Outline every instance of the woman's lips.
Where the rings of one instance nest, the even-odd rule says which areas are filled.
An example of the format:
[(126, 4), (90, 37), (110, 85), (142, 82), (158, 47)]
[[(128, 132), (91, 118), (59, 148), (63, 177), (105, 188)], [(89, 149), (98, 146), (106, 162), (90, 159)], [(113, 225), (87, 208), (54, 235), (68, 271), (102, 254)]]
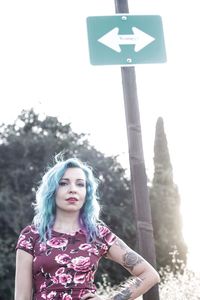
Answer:
[(67, 198), (66, 201), (70, 203), (74, 203), (78, 201), (78, 199), (71, 197), (69, 198)]

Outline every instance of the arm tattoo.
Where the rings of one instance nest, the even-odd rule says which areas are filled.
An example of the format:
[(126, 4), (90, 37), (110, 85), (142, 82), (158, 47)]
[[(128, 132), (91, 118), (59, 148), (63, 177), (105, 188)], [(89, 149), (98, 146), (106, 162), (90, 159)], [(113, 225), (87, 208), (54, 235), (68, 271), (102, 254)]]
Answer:
[(131, 295), (131, 292), (129, 288), (125, 288), (127, 289), (122, 290), (119, 294), (115, 295), (113, 299), (116, 300), (126, 300), (130, 299)]
[(119, 239), (117, 239), (115, 243), (115, 244), (121, 248), (122, 250), (126, 250), (127, 248), (126, 244), (121, 240)]
[(123, 250), (126, 250), (126, 252), (123, 256), (123, 266), (131, 271), (133, 271), (134, 267), (138, 264), (142, 262), (144, 262), (143, 261), (142, 257), (138, 255), (138, 254), (133, 251), (130, 251), (126, 244), (120, 239), (118, 238), (115, 243), (115, 245), (119, 247)]
[(131, 300), (132, 294), (136, 288), (137, 288), (141, 285), (143, 281), (140, 278), (136, 277), (137, 278), (133, 278), (126, 283), (126, 286), (128, 283), (129, 287), (125, 287), (127, 288), (121, 290), (118, 294), (113, 297), (113, 300)]
[(143, 282), (142, 279), (141, 279), (137, 277), (133, 279), (133, 286), (134, 288), (138, 288), (142, 283)]
[[(123, 283), (121, 287), (118, 290), (117, 294), (116, 294), (110, 299), (115, 300), (132, 300), (135, 295), (136, 297), (135, 293), (138, 294), (139, 290), (137, 293), (136, 290), (142, 285), (145, 278), (142, 278), (142, 276), (138, 277), (135, 276)], [(129, 248), (122, 240), (118, 238), (115, 242), (115, 245), (122, 249), (124, 254), (122, 256), (122, 265), (127, 269), (133, 274), (133, 271), (136, 266), (141, 263), (145, 260), (138, 254)]]
[(126, 252), (123, 256), (123, 266), (128, 269), (132, 271), (133, 271), (134, 267), (138, 264), (142, 262), (143, 260), (142, 258), (132, 251), (128, 252)]

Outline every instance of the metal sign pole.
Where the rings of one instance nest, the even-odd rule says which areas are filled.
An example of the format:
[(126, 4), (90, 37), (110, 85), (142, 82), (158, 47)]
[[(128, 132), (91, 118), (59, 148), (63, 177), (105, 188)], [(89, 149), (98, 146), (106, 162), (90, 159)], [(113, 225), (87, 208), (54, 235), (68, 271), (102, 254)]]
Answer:
[[(143, 152), (141, 128), (137, 92), (135, 69), (135, 67), (121, 67), (122, 81), (124, 97), (125, 114), (126, 118), (127, 131), (129, 150), (129, 157), (131, 177), (132, 191), (134, 214), (134, 218), (136, 230), (137, 244), (137, 251), (150, 263), (156, 268), (156, 260), (155, 249), (151, 216), (151, 212), (148, 193), (147, 180)], [(128, 0), (115, 0), (115, 5), (116, 13), (124, 14), (129, 13), (128, 4)], [(158, 284), (143, 296), (143, 300), (159, 300)]]

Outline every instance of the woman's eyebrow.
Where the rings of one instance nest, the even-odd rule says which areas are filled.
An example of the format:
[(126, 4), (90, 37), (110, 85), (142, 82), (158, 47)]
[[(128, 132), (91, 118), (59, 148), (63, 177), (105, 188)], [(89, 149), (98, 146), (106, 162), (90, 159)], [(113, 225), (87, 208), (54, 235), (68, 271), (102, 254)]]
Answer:
[[(78, 179), (74, 179), (77, 181), (87, 181), (83, 178), (76, 178)], [(70, 179), (68, 178), (61, 178), (61, 180), (70, 181)]]

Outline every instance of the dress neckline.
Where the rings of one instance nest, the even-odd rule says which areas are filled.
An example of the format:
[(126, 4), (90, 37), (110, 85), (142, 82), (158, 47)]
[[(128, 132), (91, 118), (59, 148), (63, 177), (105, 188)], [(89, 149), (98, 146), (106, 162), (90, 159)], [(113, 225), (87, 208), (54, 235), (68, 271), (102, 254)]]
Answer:
[(57, 235), (64, 235), (73, 236), (79, 233), (83, 233), (83, 230), (80, 228), (72, 232), (60, 232), (53, 229), (51, 230), (52, 232), (52, 234)]

